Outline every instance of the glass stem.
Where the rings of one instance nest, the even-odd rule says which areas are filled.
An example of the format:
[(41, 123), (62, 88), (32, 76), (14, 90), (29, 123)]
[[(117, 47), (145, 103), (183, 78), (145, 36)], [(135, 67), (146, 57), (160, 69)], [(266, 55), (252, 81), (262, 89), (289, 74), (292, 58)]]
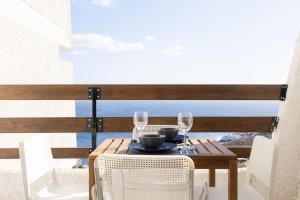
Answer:
[(140, 130), (139, 137), (143, 136), (142, 135), (142, 129), (138, 129)]
[(188, 147), (187, 146), (186, 133), (185, 129), (184, 131), (183, 129), (184, 137), (184, 148)]

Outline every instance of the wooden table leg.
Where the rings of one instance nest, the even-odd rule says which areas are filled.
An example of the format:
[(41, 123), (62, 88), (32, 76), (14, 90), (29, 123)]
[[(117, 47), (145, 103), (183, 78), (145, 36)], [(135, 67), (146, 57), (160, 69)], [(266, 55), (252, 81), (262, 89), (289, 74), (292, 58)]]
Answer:
[(237, 160), (230, 160), (229, 162), (228, 179), (228, 200), (237, 200), (238, 198), (238, 182), (237, 184), (238, 179), (237, 164)]
[(93, 186), (95, 183), (94, 167), (94, 159), (89, 159), (89, 200), (92, 200), (92, 195), (91, 191)]
[(216, 180), (215, 173), (216, 175), (215, 169), (211, 168), (213, 169), (209, 169), (209, 187), (215, 187), (215, 178)]

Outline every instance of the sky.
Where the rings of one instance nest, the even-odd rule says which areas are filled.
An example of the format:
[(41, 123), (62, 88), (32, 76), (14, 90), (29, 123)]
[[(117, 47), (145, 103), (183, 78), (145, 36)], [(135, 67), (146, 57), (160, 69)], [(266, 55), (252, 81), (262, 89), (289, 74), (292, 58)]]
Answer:
[(72, 0), (72, 12), (73, 50), (63, 54), (64, 58), (72, 61), (75, 68), (75, 83), (95, 83), (154, 84), (158, 83), (183, 84), (285, 84), (296, 41), (300, 28), (300, 0), (294, 0), (204, 0)]

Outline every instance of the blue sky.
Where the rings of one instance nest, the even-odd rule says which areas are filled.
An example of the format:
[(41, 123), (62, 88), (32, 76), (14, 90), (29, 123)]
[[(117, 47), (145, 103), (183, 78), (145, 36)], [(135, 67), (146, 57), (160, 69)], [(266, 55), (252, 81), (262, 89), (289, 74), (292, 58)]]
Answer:
[(285, 1), (279, 0), (229, 0), (225, 1), (219, 0), (72, 0), (73, 51), (63, 56), (72, 61), (75, 67), (75, 82), (80, 83), (188, 83), (200, 84), (207, 83), (211, 84), (232, 83), (255, 83), (260, 84), (285, 83), (300, 25), (300, 1), (296, 0)]

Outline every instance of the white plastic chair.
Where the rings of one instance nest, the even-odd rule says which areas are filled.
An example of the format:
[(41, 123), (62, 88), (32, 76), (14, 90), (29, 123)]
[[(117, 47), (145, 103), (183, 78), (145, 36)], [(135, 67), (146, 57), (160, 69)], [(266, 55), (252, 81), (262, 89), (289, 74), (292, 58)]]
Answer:
[[(256, 136), (254, 140), (251, 153), (244, 186), (238, 188), (238, 200), (267, 200), (271, 199), (272, 193), (273, 184), (273, 180), (275, 168), (277, 151), (277, 147), (274, 140), (269, 139), (262, 136)], [(200, 190), (205, 191), (200, 199), (201, 200), (225, 200), (228, 196), (228, 192), (227, 188), (215, 187), (210, 187), (207, 192), (205, 188), (201, 188)]]
[[(88, 199), (88, 185), (61, 185), (57, 179), (57, 175), (52, 167), (53, 158), (52, 155), (51, 150), (47, 136), (42, 136), (42, 135), (27, 139), (19, 144), (19, 150), (21, 165), (22, 174), (25, 196), (25, 200), (79, 200)], [(72, 176), (72, 173), (69, 174)]]
[(98, 157), (95, 161), (95, 166), (96, 184), (93, 189), (93, 199), (96, 200), (172, 200), (193, 200), (193, 188), (194, 168), (194, 164), (192, 160), (185, 156), (163, 156), (129, 155), (105, 154)]

